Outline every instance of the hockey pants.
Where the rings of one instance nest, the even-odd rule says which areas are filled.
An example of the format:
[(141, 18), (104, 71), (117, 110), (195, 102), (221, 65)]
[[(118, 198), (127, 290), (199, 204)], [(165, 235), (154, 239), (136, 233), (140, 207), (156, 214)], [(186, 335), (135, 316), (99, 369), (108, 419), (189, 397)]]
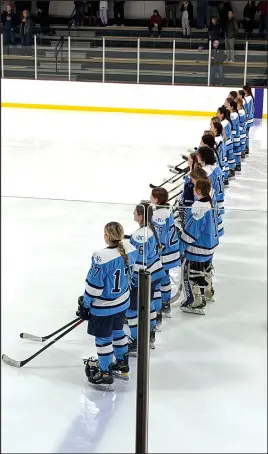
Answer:
[(99, 366), (102, 371), (108, 371), (113, 359), (113, 353), (118, 360), (124, 359), (124, 355), (128, 352), (128, 339), (124, 331), (123, 327), (125, 311), (109, 316), (98, 316), (92, 315), (88, 323), (88, 333), (95, 335), (95, 343), (97, 350)]
[[(127, 321), (128, 319), (128, 324), (130, 329), (131, 337), (136, 340), (137, 339), (138, 321), (138, 287), (132, 287), (130, 294), (130, 306), (126, 313)], [(151, 332), (156, 325), (156, 312), (153, 297), (156, 285), (160, 282), (156, 281), (151, 284), (151, 292), (150, 315), (150, 330)]]

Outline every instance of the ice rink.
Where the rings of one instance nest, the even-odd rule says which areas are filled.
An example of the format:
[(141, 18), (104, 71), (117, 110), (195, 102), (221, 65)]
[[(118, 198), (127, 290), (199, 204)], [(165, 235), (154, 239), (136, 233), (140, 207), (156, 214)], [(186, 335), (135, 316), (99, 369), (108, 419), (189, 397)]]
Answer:
[[(180, 163), (180, 154), (199, 143), (204, 130), (209, 127), (209, 118), (87, 113), (2, 109), (2, 352), (18, 360), (28, 357), (40, 348), (39, 344), (20, 339), (18, 334), (22, 331), (45, 336), (74, 318), (78, 296), (82, 294), (92, 252), (103, 245), (103, 226), (112, 219), (122, 223), (127, 234), (136, 228), (132, 215), (135, 204), (150, 196), (149, 183), (160, 184), (163, 178), (170, 176), (165, 165)], [(267, 204), (267, 121), (257, 122), (251, 133), (251, 155), (242, 165), (242, 173), (230, 185), (225, 197), (225, 234), (215, 254), (215, 302), (207, 305), (205, 316), (182, 314), (177, 304), (172, 305), (173, 318), (165, 321), (161, 333), (157, 333), (156, 348), (151, 354), (150, 381), (149, 453), (266, 453), (267, 449), (266, 343), (267, 337), (267, 266), (266, 262)], [(87, 384), (82, 358), (96, 354), (94, 340), (86, 334), (86, 323), (82, 325), (23, 368), (18, 370), (2, 364), (2, 453), (130, 453), (135, 451), (135, 417), (136, 359), (130, 358), (130, 379), (129, 383), (115, 382), (115, 393), (104, 393), (90, 389)]]

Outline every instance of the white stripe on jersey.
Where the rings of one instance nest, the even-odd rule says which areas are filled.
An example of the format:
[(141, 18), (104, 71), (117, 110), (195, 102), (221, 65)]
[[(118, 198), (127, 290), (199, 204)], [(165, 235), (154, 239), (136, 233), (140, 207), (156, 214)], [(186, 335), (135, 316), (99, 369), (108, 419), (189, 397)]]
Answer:
[(192, 243), (196, 241), (196, 239), (192, 238), (192, 237), (185, 233), (185, 231), (182, 231), (181, 238), (181, 239), (187, 243)]
[(92, 308), (101, 309), (106, 309), (111, 307), (115, 307), (120, 305), (127, 301), (130, 295), (129, 288), (124, 294), (117, 298), (113, 300), (97, 299), (92, 302), (91, 305)]
[(213, 254), (216, 248), (216, 245), (214, 248), (210, 249), (204, 249), (200, 247), (194, 246), (189, 245), (186, 250), (186, 252), (187, 252), (198, 255), (208, 256)]
[(103, 291), (103, 287), (102, 289), (98, 289), (94, 287), (93, 287), (87, 283), (87, 280), (86, 282), (85, 289), (88, 294), (93, 297), (97, 297), (101, 295)]
[(147, 269), (151, 274), (157, 271), (160, 271), (162, 269), (162, 265), (160, 261), (160, 260), (159, 258), (156, 262), (151, 265), (147, 267)]
[(180, 252), (178, 251), (173, 253), (165, 255), (161, 255), (160, 259), (162, 264), (167, 264), (177, 260), (180, 258)]

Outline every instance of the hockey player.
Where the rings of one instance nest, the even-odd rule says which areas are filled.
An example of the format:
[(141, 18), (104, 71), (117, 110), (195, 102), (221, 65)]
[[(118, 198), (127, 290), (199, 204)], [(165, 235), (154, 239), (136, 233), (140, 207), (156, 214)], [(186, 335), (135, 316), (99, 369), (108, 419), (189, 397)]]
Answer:
[(211, 188), (211, 184), (210, 180), (196, 180), (194, 189), (197, 199), (192, 206), (185, 226), (181, 234), (179, 243), (181, 254), (185, 254), (185, 258), (182, 265), (182, 282), (185, 299), (181, 304), (181, 308), (184, 312), (188, 312), (198, 314), (204, 314), (204, 307), (206, 306), (205, 291), (210, 278), (211, 262), (215, 249), (219, 243), (218, 239), (217, 224), (210, 194)]
[(235, 168), (235, 172), (241, 172), (241, 158), (240, 137), (240, 131), (239, 118), (239, 114), (237, 109), (237, 105), (236, 101), (230, 99), (229, 103), (228, 108), (231, 114), (232, 127), (233, 143), (234, 152), (236, 165)]
[(255, 107), (254, 103), (254, 99), (250, 85), (246, 85), (242, 87), (245, 93), (245, 109), (247, 113), (247, 118), (246, 139), (246, 146), (245, 155), (248, 156), (249, 154), (249, 131), (252, 126), (253, 126), (254, 122)]
[(243, 99), (239, 94), (236, 99), (239, 117), (240, 137), (240, 142), (241, 158), (245, 159), (246, 141), (246, 130), (247, 124), (245, 107), (244, 109), (243, 104)]
[(213, 190), (214, 190), (217, 203), (221, 214), (224, 214), (224, 192), (223, 173), (220, 167), (216, 164), (216, 160), (214, 150), (206, 146), (207, 147), (200, 147), (197, 154), (197, 160), (201, 166), (206, 172), (211, 181)]
[[(230, 117), (230, 113), (227, 109), (227, 108), (223, 106), (218, 108), (217, 112), (217, 116), (221, 121), (222, 126), (223, 126), (226, 138), (226, 152), (229, 171), (229, 174), (225, 173), (224, 176), (224, 180), (226, 181), (230, 179), (234, 179), (235, 177), (235, 159), (233, 149), (232, 126), (231, 118)], [(227, 184), (224, 185), (227, 186)]]
[[(162, 187), (157, 187), (152, 190), (150, 198), (151, 201), (154, 206), (152, 221), (156, 227), (157, 233), (162, 246), (160, 256), (163, 267), (165, 271), (165, 275), (161, 280), (160, 284), (161, 300), (161, 308), (157, 302), (155, 294), (155, 302), (157, 313), (157, 321), (158, 329), (160, 328), (162, 321), (162, 314), (166, 317), (171, 317), (170, 298), (171, 300), (171, 283), (169, 275), (169, 270), (180, 265), (180, 258), (177, 229), (176, 228), (173, 213), (168, 204), (168, 193), (166, 189)], [(159, 292), (159, 288), (156, 288), (156, 292)]]
[[(128, 379), (128, 340), (123, 328), (124, 315), (130, 304), (130, 281), (132, 269), (136, 260), (137, 254), (136, 248), (127, 240), (123, 240), (124, 234), (123, 228), (118, 222), (109, 222), (104, 229), (104, 237), (107, 247), (98, 251), (93, 254), (91, 266), (86, 279), (86, 288), (83, 297), (79, 298), (80, 305), (79, 309), (81, 318), (88, 321), (88, 333), (95, 336), (95, 341), (99, 360), (93, 357), (85, 361), (85, 370), (90, 386), (103, 390), (113, 391), (113, 375), (120, 378)], [(116, 359), (113, 364), (113, 353)]]
[[(194, 198), (193, 185), (188, 175), (186, 175), (184, 181), (183, 189), (182, 192), (174, 204), (173, 209), (174, 215), (177, 210), (179, 214), (176, 217), (178, 220), (176, 224), (179, 229), (184, 226), (187, 212), (187, 207), (191, 206), (194, 202)], [(188, 157), (188, 164), (190, 172), (196, 167), (200, 167), (197, 161), (196, 152), (192, 152)]]
[(226, 149), (224, 137), (225, 135), (222, 124), (221, 123), (218, 117), (213, 117), (211, 120), (211, 129), (213, 133), (215, 140), (215, 149), (218, 160), (218, 165), (220, 166), (224, 173), (229, 170), (226, 153)]
[(128, 346), (130, 356), (136, 356), (137, 352), (138, 304), (138, 272), (140, 268), (148, 270), (151, 274), (151, 296), (150, 319), (150, 348), (155, 349), (155, 339), (156, 313), (153, 299), (156, 286), (160, 283), (161, 279), (166, 276), (160, 260), (160, 255), (161, 245), (154, 225), (152, 221), (153, 211), (151, 206), (147, 203), (142, 202), (142, 205), (137, 205), (134, 211), (134, 220), (139, 224), (139, 228), (130, 237), (130, 242), (136, 249), (138, 253), (134, 267), (134, 271), (132, 281), (132, 286), (130, 294), (130, 306), (126, 314), (131, 335), (131, 341)]

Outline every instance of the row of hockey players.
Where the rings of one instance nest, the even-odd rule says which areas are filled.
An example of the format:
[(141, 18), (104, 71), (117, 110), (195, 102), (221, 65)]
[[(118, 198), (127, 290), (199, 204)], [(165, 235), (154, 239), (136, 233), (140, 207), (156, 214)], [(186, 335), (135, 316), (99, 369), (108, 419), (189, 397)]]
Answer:
[[(192, 202), (188, 201), (179, 233), (176, 228), (172, 211), (168, 205), (168, 192), (162, 187), (154, 188), (151, 195), (151, 205), (147, 203), (135, 206), (134, 219), (139, 225), (138, 230), (126, 237), (122, 226), (114, 221), (105, 226), (104, 237), (107, 247), (93, 254), (91, 267), (86, 278), (86, 287), (84, 295), (79, 298), (79, 314), (84, 320), (88, 320), (88, 333), (95, 337), (98, 359), (90, 358), (85, 361), (85, 371), (90, 385), (99, 389), (113, 390), (114, 377), (128, 381), (129, 365), (128, 356), (137, 354), (138, 306), (138, 270), (145, 267), (151, 274), (151, 301), (150, 348), (155, 349), (156, 326), (160, 330), (163, 315), (170, 316), (170, 307), (171, 287), (169, 270), (181, 265), (183, 293), (185, 297), (181, 305), (182, 311), (203, 314), (207, 299), (211, 298), (213, 291), (211, 283), (213, 254), (219, 242), (219, 237), (223, 234), (222, 217), (224, 210), (224, 172), (226, 165), (227, 150), (222, 152), (217, 145), (214, 149), (202, 142), (196, 153), (189, 158), (189, 166), (191, 170), (185, 181), (184, 190), (191, 184), (193, 192)], [(222, 132), (217, 125), (221, 122), (214, 120), (210, 125), (216, 129), (215, 137)], [(125, 315), (128, 321), (130, 336), (125, 333), (124, 326)], [(225, 115), (227, 107), (221, 107)]]
[[(156, 188), (152, 190), (151, 199), (153, 206), (148, 203), (137, 205), (134, 211), (134, 220), (139, 224), (139, 228), (129, 236), (124, 235), (123, 227), (117, 222), (108, 223), (104, 229), (104, 237), (107, 247), (93, 254), (91, 267), (86, 278), (86, 287), (84, 295), (79, 298), (79, 309), (77, 314), (88, 321), (88, 334), (95, 336), (98, 359), (90, 358), (85, 361), (85, 370), (90, 385), (98, 389), (113, 390), (114, 377), (128, 381), (129, 365), (128, 356), (137, 356), (138, 304), (138, 270), (144, 267), (151, 273), (150, 348), (155, 349), (156, 323), (158, 317), (158, 326), (161, 325), (162, 312), (170, 316), (170, 302), (171, 290), (169, 274), (170, 269), (181, 265), (181, 256), (185, 257), (183, 263), (187, 300), (189, 304), (195, 301), (195, 306), (205, 307), (204, 291), (207, 285), (205, 279), (215, 249), (218, 244), (218, 229), (211, 195), (211, 183), (202, 169), (198, 169), (201, 174), (196, 173), (195, 190), (196, 199), (189, 211), (184, 232), (179, 239), (172, 211), (167, 204), (168, 194), (165, 188)], [(195, 272), (189, 264), (196, 258), (204, 271), (201, 276), (193, 276), (200, 283), (199, 292), (193, 289), (191, 274)], [(130, 333), (130, 337), (125, 333), (124, 326), (125, 315), (127, 317)]]

